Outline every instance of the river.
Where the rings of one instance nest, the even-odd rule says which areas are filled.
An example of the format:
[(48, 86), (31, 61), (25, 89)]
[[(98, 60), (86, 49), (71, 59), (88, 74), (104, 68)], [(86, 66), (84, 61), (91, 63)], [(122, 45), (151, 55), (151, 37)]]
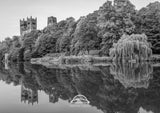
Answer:
[(118, 63), (107, 66), (91, 66), (93, 65), (84, 66), (62, 67), (60, 68), (55, 66), (53, 67), (47, 67), (40, 65), (33, 65), (29, 63), (20, 63), (16, 64), (4, 65), (2, 63), (0, 66), (0, 113), (160, 113), (160, 67), (148, 63), (130, 64), (131, 63), (126, 64)]

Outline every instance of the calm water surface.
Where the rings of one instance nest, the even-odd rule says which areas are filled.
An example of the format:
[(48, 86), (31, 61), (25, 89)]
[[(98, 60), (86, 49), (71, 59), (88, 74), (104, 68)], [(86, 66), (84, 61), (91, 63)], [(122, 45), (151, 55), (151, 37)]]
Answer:
[(8, 66), (1, 64), (0, 67), (0, 113), (160, 113), (160, 67), (145, 63), (137, 64), (124, 64), (120, 63), (116, 64), (112, 64), (109, 66), (84, 66), (66, 67), (60, 68), (56, 67), (48, 68), (44, 66), (38, 65), (32, 65), (28, 63), (21, 63), (17, 64), (11, 64)]

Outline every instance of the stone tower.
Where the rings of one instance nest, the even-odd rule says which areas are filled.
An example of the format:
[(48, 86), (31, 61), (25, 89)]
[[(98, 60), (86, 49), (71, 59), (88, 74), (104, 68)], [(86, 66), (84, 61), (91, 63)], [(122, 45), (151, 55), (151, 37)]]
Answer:
[(32, 30), (36, 30), (37, 28), (37, 18), (33, 19), (35, 18), (32, 18), (32, 15), (29, 19), (27, 16), (27, 20), (23, 19), (24, 20), (20, 20), (20, 35), (23, 35), (32, 31)]
[(33, 90), (26, 88), (25, 87), (22, 83), (21, 88), (21, 102), (25, 102), (24, 103), (28, 102), (28, 104), (32, 104), (33, 106), (34, 103), (38, 103), (38, 91), (37, 90)]
[(50, 17), (48, 17), (47, 27), (48, 26), (53, 25), (57, 23), (57, 18), (52, 16)]

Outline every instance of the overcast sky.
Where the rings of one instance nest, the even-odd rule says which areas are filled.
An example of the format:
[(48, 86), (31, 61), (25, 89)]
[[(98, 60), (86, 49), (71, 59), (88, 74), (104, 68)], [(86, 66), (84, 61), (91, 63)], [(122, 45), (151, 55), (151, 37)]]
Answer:
[[(58, 21), (65, 19), (68, 17), (75, 17), (73, 18), (77, 19), (81, 16), (84, 16), (98, 9), (106, 0), (0, 0), (0, 40), (1, 40), (8, 36), (10, 37), (14, 35), (19, 35), (19, 20), (23, 18), (30, 17), (30, 16), (37, 17), (38, 21), (38, 29), (43, 29), (47, 24), (47, 17), (52, 16), (53, 16), (57, 17)], [(151, 2), (158, 1), (160, 1), (160, 0), (130, 0), (136, 7), (136, 9), (139, 9), (147, 5)]]

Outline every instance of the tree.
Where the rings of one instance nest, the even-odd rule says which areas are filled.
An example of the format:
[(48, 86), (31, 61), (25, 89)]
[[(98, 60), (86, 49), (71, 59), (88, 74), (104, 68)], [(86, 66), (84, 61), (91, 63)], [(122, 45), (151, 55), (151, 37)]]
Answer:
[(100, 40), (97, 35), (98, 29), (97, 24), (96, 26), (97, 22), (97, 13), (95, 10), (95, 12), (90, 14), (85, 17), (81, 17), (77, 24), (74, 34), (74, 37), (71, 43), (72, 50), (71, 50), (73, 54), (77, 54), (81, 51), (88, 51), (88, 54), (90, 50), (99, 49), (99, 46)]
[(21, 47), (21, 43), (20, 36), (13, 36), (12, 39), (13, 43), (12, 41), (13, 45), (13, 47), (17, 47), (17, 48)]
[(21, 45), (20, 36), (13, 36), (12, 39), (12, 45), (9, 50), (9, 54), (8, 59), (11, 61), (17, 61), (18, 60), (18, 56)]
[(28, 49), (32, 52), (33, 49), (34, 51), (36, 41), (40, 35), (41, 33), (41, 32), (37, 30), (33, 30), (35, 31), (31, 31), (30, 33), (25, 34), (22, 38), (22, 47), (24, 47), (27, 51)]
[(1, 42), (0, 47), (0, 60), (3, 61), (4, 59), (4, 57), (5, 53), (9, 53), (10, 50), (12, 46), (12, 39), (10, 37), (6, 37), (8, 38), (5, 38), (5, 40)]
[(151, 58), (152, 52), (151, 47), (149, 43), (147, 41), (147, 36), (144, 34), (140, 35), (138, 34), (135, 34), (131, 35), (123, 35), (119, 41), (117, 43), (113, 44), (113, 48), (110, 49), (110, 55), (113, 59), (115, 61), (123, 61), (123, 62), (131, 60), (141, 61), (144, 60), (149, 60), (150, 56)]
[(111, 1), (106, 1), (108, 2), (104, 3), (102, 7), (101, 6), (98, 12), (98, 24), (97, 24), (99, 28), (98, 36), (102, 39), (101, 46), (101, 50), (102, 54), (107, 55), (109, 55), (109, 50), (112, 46), (113, 43), (118, 41), (121, 36), (125, 33), (128, 34), (132, 34), (134, 30), (135, 27), (132, 21), (132, 16), (135, 11), (135, 8), (133, 4), (131, 4), (131, 2), (127, 0), (115, 0), (113, 6)]
[(57, 39), (55, 38), (50, 34), (41, 34), (38, 39), (35, 46), (35, 49), (32, 54), (33, 57), (41, 57), (47, 54), (48, 53), (55, 53), (56, 51), (56, 45), (55, 47)]
[(136, 27), (136, 33), (145, 33), (148, 37), (148, 41), (151, 42), (152, 46), (152, 49), (154, 54), (159, 54), (160, 52), (160, 48), (159, 50), (160, 46), (159, 44), (160, 38), (160, 12), (159, 14), (160, 10), (160, 2), (153, 2), (155, 3), (151, 3), (145, 7), (139, 10), (135, 16), (135, 17), (134, 21), (133, 21)]
[[(24, 55), (19, 55), (19, 58), (22, 60), (30, 60), (32, 52), (34, 51), (36, 47), (35, 48), (36, 41), (41, 34), (42, 34), (41, 31), (37, 30), (35, 30), (31, 31), (31, 32), (26, 34), (22, 37), (21, 38), (22, 42), (22, 46), (20, 52), (18, 53), (22, 54)], [(25, 58), (22, 58), (23, 57)]]
[(68, 52), (69, 54), (70, 50), (71, 40), (72, 40), (74, 31), (75, 31), (76, 23), (74, 18), (73, 17), (69, 17), (71, 18), (67, 18), (65, 21), (65, 24), (63, 28), (61, 29), (62, 31), (61, 35), (58, 39), (56, 44), (56, 48), (57, 52)]

